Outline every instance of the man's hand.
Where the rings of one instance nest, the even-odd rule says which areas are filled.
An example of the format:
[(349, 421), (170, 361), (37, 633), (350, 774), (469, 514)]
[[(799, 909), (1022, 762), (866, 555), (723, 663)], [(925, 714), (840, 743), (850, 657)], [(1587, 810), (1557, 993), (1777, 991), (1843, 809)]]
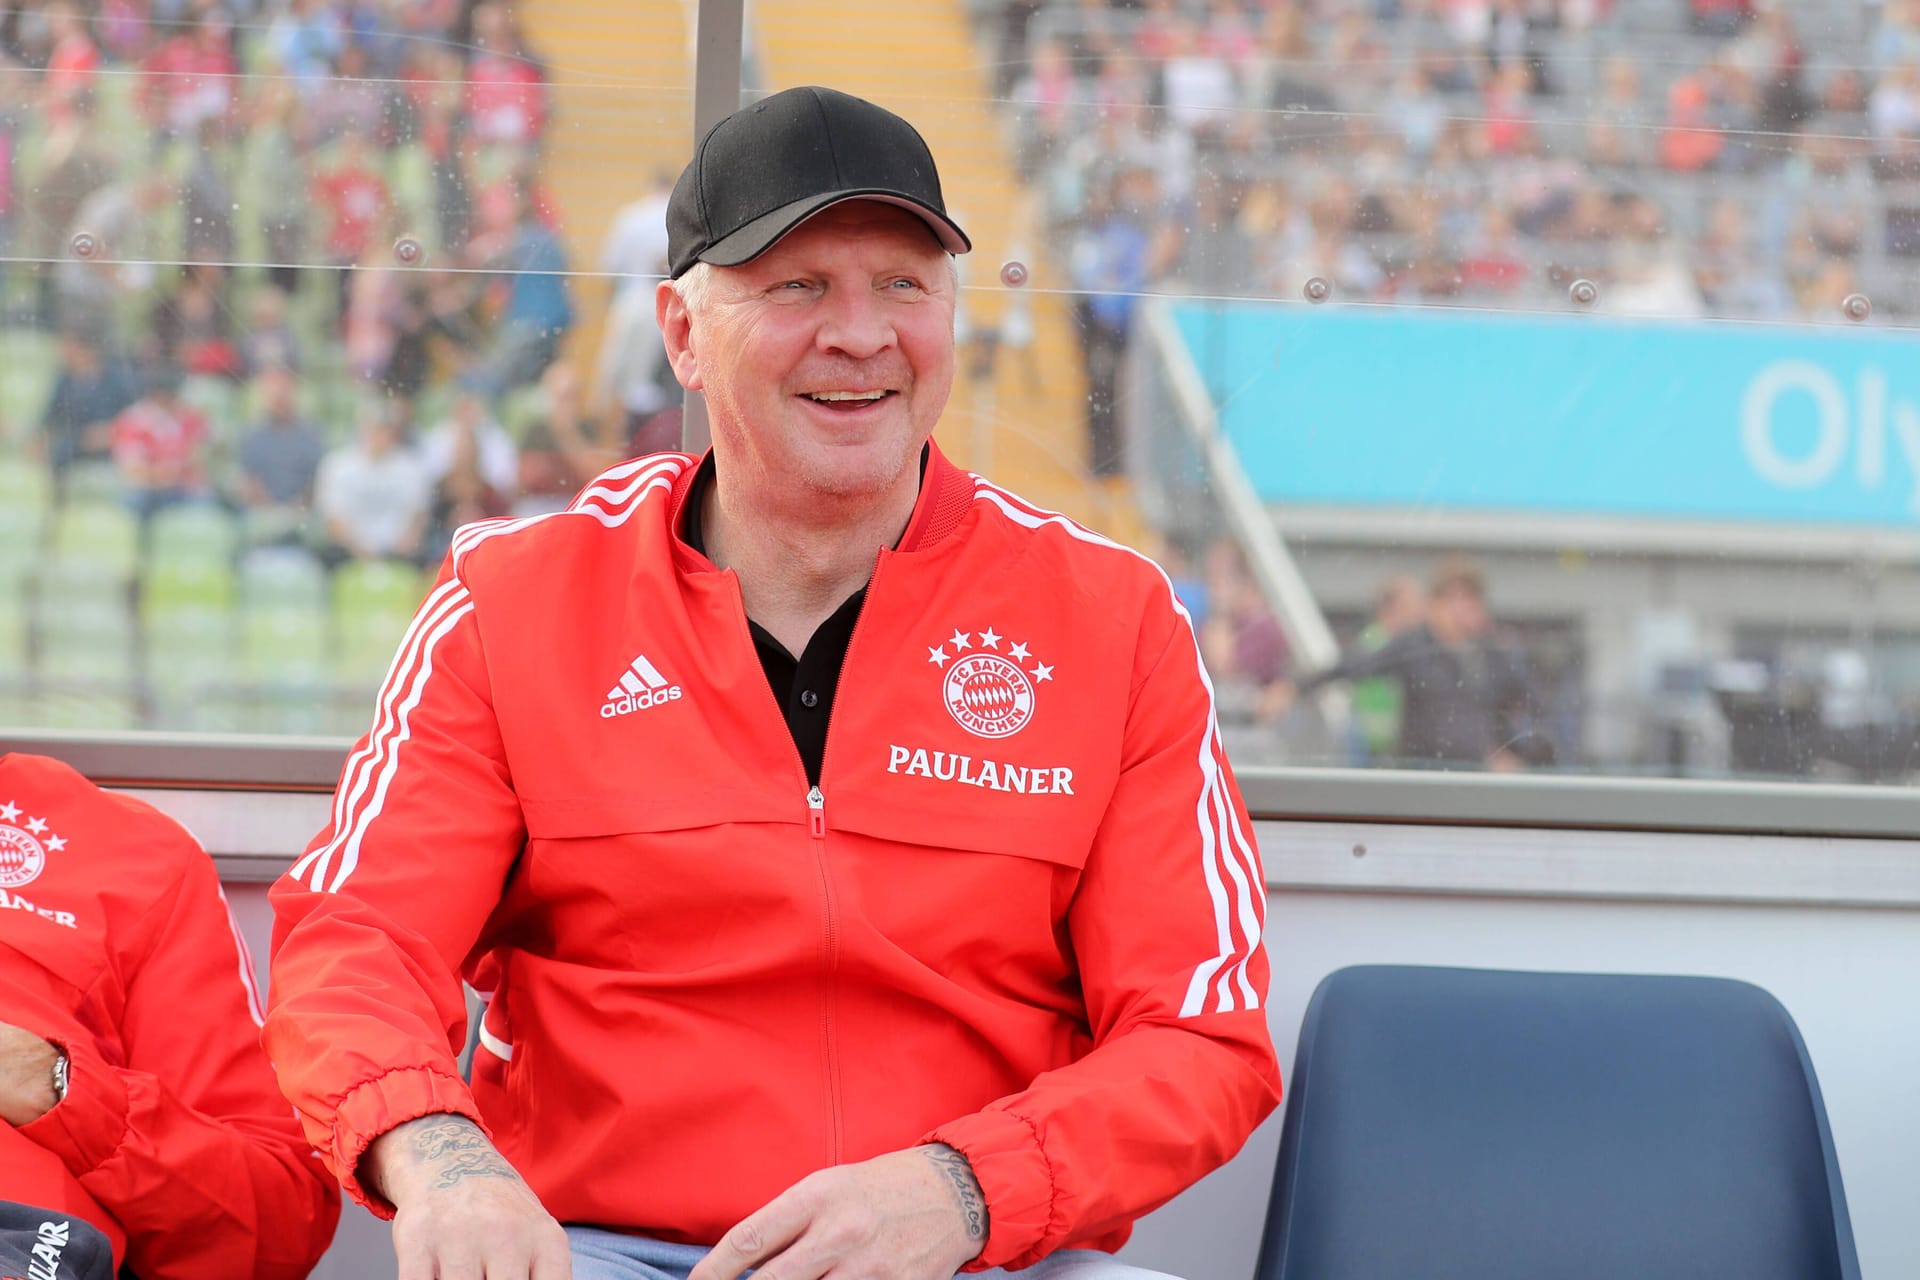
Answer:
[(831, 1272), (839, 1280), (947, 1280), (985, 1247), (989, 1223), (984, 1196), (965, 1156), (945, 1145), (928, 1145), (814, 1173), (732, 1228), (692, 1271), (688, 1280), (736, 1280), (747, 1268), (757, 1268), (755, 1280), (817, 1280)]
[(0, 1120), (18, 1128), (37, 1120), (54, 1108), (58, 1100), (54, 1092), (53, 1073), (60, 1051), (36, 1034), (0, 1021)]
[(369, 1181), (397, 1207), (393, 1238), (399, 1262), (398, 1280), (571, 1280), (570, 1250), (564, 1232), (523, 1180), (472, 1121), (460, 1116), (437, 1114), (410, 1121), (380, 1136), (368, 1149), (361, 1165)]

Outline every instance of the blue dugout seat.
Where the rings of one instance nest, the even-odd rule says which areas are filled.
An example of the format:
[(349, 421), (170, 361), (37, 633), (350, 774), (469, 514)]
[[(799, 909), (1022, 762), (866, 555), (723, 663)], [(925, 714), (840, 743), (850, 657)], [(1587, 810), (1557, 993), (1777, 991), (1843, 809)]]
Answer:
[(1741, 982), (1696, 977), (1620, 976), (1374, 966), (1340, 970), (1319, 985), (1303, 1021), (1256, 1280), (1704, 1280), (1858, 1280), (1859, 1272), (1835, 1150), (1811, 1061), (1791, 1016), (1768, 992)]

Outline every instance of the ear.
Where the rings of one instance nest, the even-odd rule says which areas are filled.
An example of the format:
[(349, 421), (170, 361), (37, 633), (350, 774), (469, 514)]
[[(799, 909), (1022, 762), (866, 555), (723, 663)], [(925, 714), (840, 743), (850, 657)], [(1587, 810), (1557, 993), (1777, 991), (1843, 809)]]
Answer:
[(656, 287), (656, 317), (671, 368), (682, 386), (690, 390), (702, 390), (704, 385), (698, 366), (691, 316), (684, 301), (669, 281), (662, 280)]

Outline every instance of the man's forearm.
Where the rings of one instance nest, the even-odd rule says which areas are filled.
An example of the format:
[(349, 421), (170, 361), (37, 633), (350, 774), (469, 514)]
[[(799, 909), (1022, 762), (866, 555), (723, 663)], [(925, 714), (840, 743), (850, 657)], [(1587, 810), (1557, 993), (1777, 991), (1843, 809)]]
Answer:
[(463, 1116), (443, 1113), (421, 1117), (390, 1130), (370, 1144), (361, 1162), (361, 1180), (397, 1207), (417, 1189), (453, 1187), (471, 1179), (520, 1179), (518, 1175), (475, 1122)]
[(990, 1216), (981, 1187), (969, 1161), (962, 1153), (943, 1143), (932, 1143), (923, 1148), (952, 1189), (956, 1204), (965, 1222), (968, 1239), (978, 1244), (984, 1244), (990, 1228)]

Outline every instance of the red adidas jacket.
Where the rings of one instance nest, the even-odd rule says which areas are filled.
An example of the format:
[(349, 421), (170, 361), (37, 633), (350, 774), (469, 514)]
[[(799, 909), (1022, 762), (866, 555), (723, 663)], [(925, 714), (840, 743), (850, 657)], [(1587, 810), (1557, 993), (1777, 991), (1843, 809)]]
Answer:
[(211, 859), (184, 828), (147, 804), (103, 792), (68, 766), (39, 756), (0, 755), (0, 1018), (65, 1048), (70, 1060), (69, 1095), (41, 1118), (16, 1130), (0, 1122), (0, 1197), (73, 1213), (99, 1225), (113, 1241), (116, 1258), (143, 1280), (304, 1277), (326, 1249), (338, 1218), (339, 1194), (278, 1090), (259, 1041), (260, 1003), (245, 946), (234, 927)]
[[(988, 1198), (991, 1237), (975, 1266), (1024, 1265), (1063, 1245), (1116, 1248), (1143, 1214), (1230, 1156), (1278, 1100), (1279, 1078), (1261, 1003), (1267, 989), (1261, 868), (1217, 732), (1193, 633), (1164, 576), (1145, 559), (956, 469), (935, 451), (900, 547), (881, 553), (837, 688), (819, 788), (813, 790), (750, 641), (737, 583), (676, 536), (694, 460), (669, 453), (626, 463), (602, 475), (562, 514), (468, 526), (391, 667), (371, 732), (349, 756), (328, 826), (272, 892), (277, 912), (267, 1043), (284, 1087), (349, 1190), (366, 1144), (399, 1122), (440, 1110), (479, 1118), (556, 1217), (705, 1243), (812, 1171), (937, 1139), (966, 1153)], [(454, 1069), (463, 1034), (462, 973), (491, 995), (469, 1093)]]

